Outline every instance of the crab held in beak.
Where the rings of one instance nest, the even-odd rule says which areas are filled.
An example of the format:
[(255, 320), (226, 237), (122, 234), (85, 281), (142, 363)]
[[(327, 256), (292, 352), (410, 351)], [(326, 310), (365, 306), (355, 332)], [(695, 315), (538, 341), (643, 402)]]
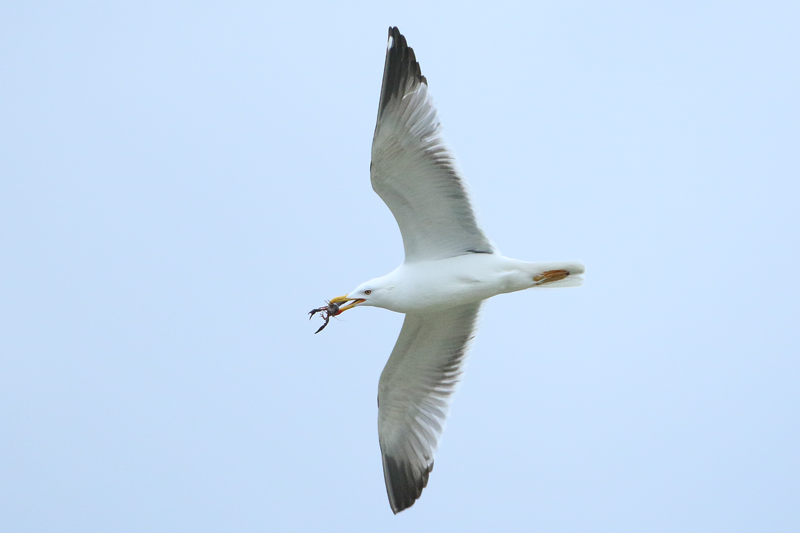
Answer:
[[(309, 320), (317, 313), (320, 313), (324, 320), (323, 325), (314, 334), (318, 333), (324, 329), (328, 324), (332, 316), (337, 316), (345, 311), (354, 307), (365, 301), (364, 299), (350, 298), (346, 296), (339, 296), (331, 299), (326, 306), (314, 309), (309, 312)], [(352, 302), (343, 306), (339, 305), (348, 302)]]
[[(348, 298), (346, 295), (333, 298), (329, 301), (329, 304), (336, 305), (338, 309), (337, 315), (358, 305), (364, 302), (366, 299), (354, 298)], [(348, 302), (352, 302), (346, 305), (342, 306), (340, 305)]]

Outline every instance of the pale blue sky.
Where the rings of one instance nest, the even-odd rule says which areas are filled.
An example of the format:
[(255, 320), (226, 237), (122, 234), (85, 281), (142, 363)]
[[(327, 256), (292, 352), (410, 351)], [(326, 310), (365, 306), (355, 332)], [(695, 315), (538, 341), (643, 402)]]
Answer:
[[(800, 185), (800, 8), (796, 2), (425, 2), (391, 3), (205, 3), (5, 2), (0, 9), (0, 486), (0, 530), (11, 532), (72, 531), (295, 531), (792, 532), (800, 530), (800, 283), (797, 276)], [(355, 309), (317, 336), (306, 312), (402, 261), (401, 239), (390, 213), (368, 185), (369, 156), (389, 25), (398, 25), (414, 47), (487, 232), (504, 254), (526, 260), (584, 260), (587, 285), (577, 290), (527, 291), (488, 302), (427, 490), (415, 507), (394, 517), (386, 501), (376, 429), (377, 381), (403, 317), (378, 309)]]

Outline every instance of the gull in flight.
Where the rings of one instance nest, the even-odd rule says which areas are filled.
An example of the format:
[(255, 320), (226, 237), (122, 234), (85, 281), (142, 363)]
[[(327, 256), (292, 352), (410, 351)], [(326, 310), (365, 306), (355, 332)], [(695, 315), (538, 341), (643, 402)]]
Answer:
[(453, 156), (443, 141), (436, 112), (414, 52), (396, 27), (391, 27), (389, 35), (377, 121), (372, 146), (370, 174), (373, 189), (389, 207), (401, 231), (406, 261), (388, 275), (366, 281), (344, 296), (331, 299), (328, 306), (315, 310), (327, 318), (359, 306), (374, 306), (406, 314), (397, 342), (381, 375), (378, 388), (378, 430), (386, 488), (391, 509), (395, 514), (413, 505), (427, 484), (450, 400), (463, 369), (467, 350), (474, 333), (479, 309), (483, 300), (500, 294), (540, 287), (572, 287), (581, 285), (584, 266), (579, 262), (531, 263), (505, 257), (496, 250), (477, 223), (464, 182), (455, 167)]

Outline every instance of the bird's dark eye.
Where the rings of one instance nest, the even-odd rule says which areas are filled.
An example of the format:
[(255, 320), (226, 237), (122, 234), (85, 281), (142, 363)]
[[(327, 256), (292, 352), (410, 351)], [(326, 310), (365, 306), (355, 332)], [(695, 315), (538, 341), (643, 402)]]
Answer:
[(364, 293), (366, 295), (370, 295), (372, 292), (372, 290), (365, 290)]

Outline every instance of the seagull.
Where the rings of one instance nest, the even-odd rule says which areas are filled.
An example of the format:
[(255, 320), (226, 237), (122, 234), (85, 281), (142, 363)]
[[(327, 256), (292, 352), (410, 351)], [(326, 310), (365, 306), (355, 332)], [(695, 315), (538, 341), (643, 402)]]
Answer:
[(413, 505), (426, 487), (451, 397), (460, 378), (482, 301), (497, 295), (539, 287), (572, 287), (581, 285), (584, 266), (579, 262), (532, 263), (501, 256), (478, 225), (464, 181), (455, 167), (454, 157), (444, 143), (426, 79), (412, 49), (396, 27), (390, 27), (377, 121), (372, 145), (370, 173), (372, 187), (390, 209), (401, 231), (405, 254), (404, 262), (389, 274), (362, 283), (346, 295), (331, 299), (325, 310), (333, 316), (356, 307), (373, 306), (405, 314), (405, 320), (393, 350), (380, 377), (378, 389), (378, 431), (386, 489), (391, 509), (396, 514)]

